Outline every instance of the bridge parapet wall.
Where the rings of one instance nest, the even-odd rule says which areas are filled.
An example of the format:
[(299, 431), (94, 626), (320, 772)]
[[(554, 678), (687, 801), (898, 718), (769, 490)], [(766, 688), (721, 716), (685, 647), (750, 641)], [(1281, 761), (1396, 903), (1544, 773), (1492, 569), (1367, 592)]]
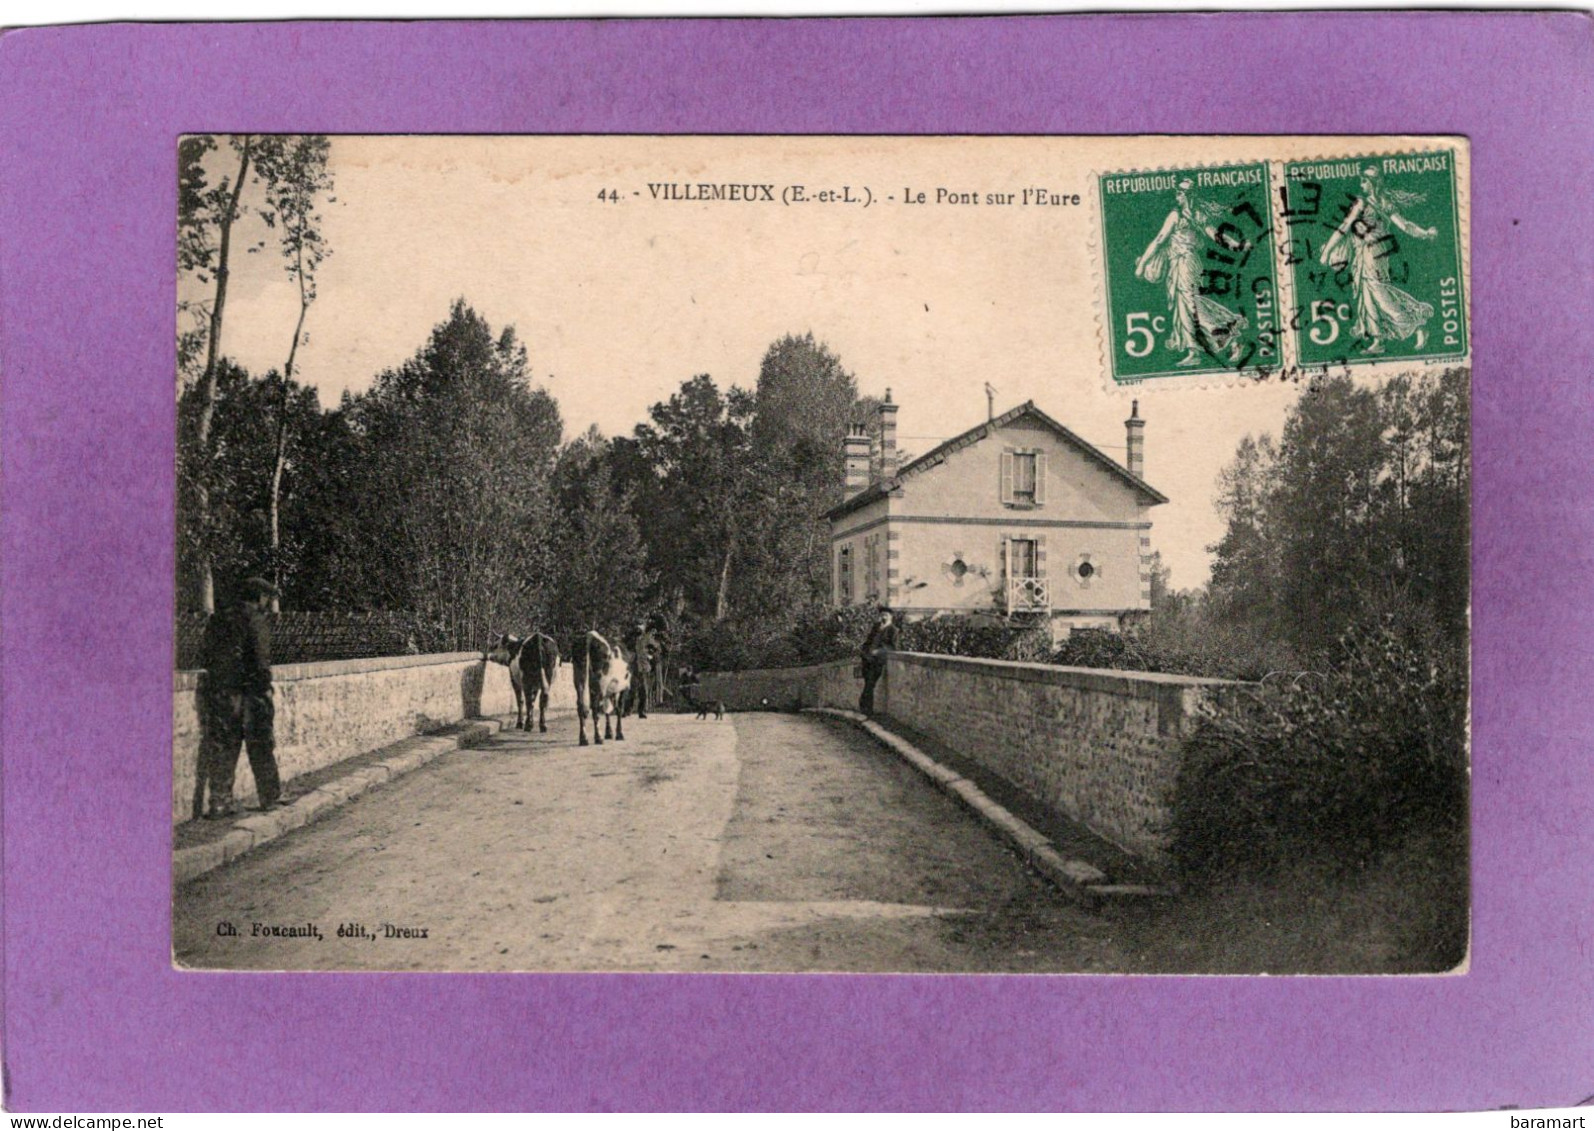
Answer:
[(1114, 671), (934, 655), (898, 653), (890, 657), (882, 702), (887, 714), (947, 745), (1057, 811), (1151, 863), (1165, 866), (1169, 847), (1171, 804), (1183, 744), (1203, 715), (1247, 685), (1234, 682), (1152, 673)]
[[(886, 675), (876, 691), (876, 706), (883, 714), (939, 741), (1049, 807), (1157, 866), (1168, 863), (1171, 803), (1184, 741), (1204, 714), (1246, 685), (1230, 681), (901, 652), (890, 655)], [(704, 695), (725, 700), (733, 709), (752, 709), (767, 697), (771, 707), (828, 706), (856, 709), (860, 684), (852, 660), (813, 667), (707, 675), (703, 680)]]
[[(285, 781), (399, 740), (472, 717), (513, 713), (515, 703), (506, 667), (484, 663), (478, 653), (464, 652), (360, 659), (273, 666), (277, 765)], [(177, 671), (174, 678), (173, 791), (173, 822), (190, 818), (200, 745), (199, 671)], [(256, 788), (245, 756), (240, 755), (234, 795), (241, 801), (253, 801)], [(573, 707), (573, 691), (566, 665), (550, 696), (550, 706)]]
[(853, 675), (855, 661), (846, 660), (811, 666), (702, 674), (697, 694), (700, 701), (723, 702), (732, 712), (764, 709), (789, 710), (819, 706), (856, 709), (861, 683)]

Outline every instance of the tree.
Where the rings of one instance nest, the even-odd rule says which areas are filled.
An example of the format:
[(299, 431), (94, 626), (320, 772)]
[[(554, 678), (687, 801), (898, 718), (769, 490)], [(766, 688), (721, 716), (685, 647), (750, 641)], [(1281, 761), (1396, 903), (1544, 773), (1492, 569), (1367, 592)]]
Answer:
[(1393, 379), (1377, 387), (1338, 377), (1313, 382), (1287, 416), (1280, 442), (1245, 437), (1219, 481), (1218, 507), (1229, 525), (1216, 546), (1210, 590), (1212, 612), (1227, 623), (1248, 625), (1257, 634), (1282, 637), (1302, 656), (1324, 653), (1348, 630), (1377, 611), (1401, 614), (1416, 625), (1427, 622), (1456, 642), (1465, 639), (1468, 592), (1468, 374), (1462, 369), (1433, 376)]
[(1216, 506), (1228, 525), (1222, 540), (1207, 549), (1215, 554), (1209, 589), (1212, 607), (1232, 621), (1248, 621), (1267, 630), (1274, 625), (1279, 571), (1267, 508), (1273, 493), (1278, 452), (1270, 436), (1245, 436), (1239, 444), (1234, 461), (1220, 473)]
[(1163, 563), (1160, 551), (1153, 551), (1148, 557), (1146, 562), (1150, 593), (1150, 604), (1153, 610), (1162, 606), (1174, 594), (1169, 586), (1172, 570)]
[(724, 394), (707, 374), (688, 380), (669, 401), (653, 406), (649, 422), (637, 428), (631, 447), (617, 443), (610, 450), (617, 477), (631, 486), (639, 520), (666, 605), (678, 603), (706, 621), (781, 633), (825, 601), (829, 584), (829, 537), (823, 512), (841, 499), (843, 487), (842, 440), (852, 423), (866, 417), (867, 403), (858, 399), (855, 380), (832, 351), (810, 334), (783, 336), (765, 352), (754, 392), (733, 386)]
[[(210, 442), (216, 402), (220, 346), (229, 277), (233, 225), (240, 214), (240, 202), (258, 142), (252, 134), (228, 139), (239, 160), (236, 174), (209, 185), (203, 159), (217, 146), (214, 137), (185, 138), (180, 144), (179, 225), (179, 267), (193, 272), (201, 283), (215, 281), (203, 334), (204, 366), (200, 376), (191, 464), (183, 470), (190, 479), (192, 504), (198, 509), (198, 527), (203, 536), (209, 529), (212, 460)], [(210, 548), (203, 540), (197, 548), (201, 607), (208, 613), (214, 608), (214, 586)], [(179, 340), (179, 358), (198, 356), (200, 343), (191, 330), (189, 338)]]
[(427, 648), (474, 648), (496, 631), (525, 631), (547, 615), (553, 566), (550, 532), (553, 516), (548, 484), (562, 429), (557, 406), (544, 390), (530, 387), (526, 352), (510, 327), (496, 337), (485, 320), (460, 299), (412, 359), (379, 375), (370, 391), (345, 407), (361, 450), (355, 491), (360, 503), (360, 545), (365, 558), (364, 578), (373, 606), (408, 612), (418, 643)]
[(878, 453), (879, 437), (875, 398), (859, 398), (857, 380), (828, 346), (808, 332), (800, 336), (789, 334), (770, 345), (762, 360), (756, 388), (756, 413), (751, 433), (756, 457), (768, 471), (772, 488), (767, 507), (757, 515), (760, 528), (753, 542), (759, 553), (749, 565), (748, 603), (761, 609), (761, 616), (778, 624), (826, 602), (830, 581), (828, 509), (841, 501), (845, 485), (843, 441), (853, 424), (862, 423), (870, 429)]
[(1380, 401), (1375, 391), (1344, 376), (1312, 382), (1285, 420), (1270, 511), (1277, 528), (1280, 573), (1278, 609), (1296, 643), (1308, 652), (1326, 647), (1354, 620), (1372, 590), (1393, 575), (1392, 544), (1380, 502), (1387, 455)]
[[(208, 506), (200, 508), (193, 497), (197, 481), (187, 476), (179, 480), (178, 531), (178, 565), (182, 606), (200, 609), (201, 571), (236, 581), (250, 574), (266, 574), (276, 563), (290, 580), (315, 548), (306, 531), (296, 531), (277, 555), (269, 552), (268, 505), (274, 458), (274, 437), (259, 424), (285, 405), (294, 434), (315, 438), (321, 416), (315, 391), (285, 380), (274, 371), (258, 379), (224, 358), (217, 365), (209, 449)], [(191, 466), (197, 461), (198, 418), (201, 407), (199, 386), (191, 386), (182, 393), (178, 407), (180, 464)], [(296, 465), (317, 467), (322, 461), (319, 453), (295, 443), (289, 453)], [(299, 485), (290, 477), (285, 487), (292, 497), (300, 497)]]
[(767, 469), (760, 464), (752, 444), (753, 396), (735, 386), (723, 397), (710, 375), (702, 374), (684, 383), (678, 392), (650, 409), (651, 424), (640, 424), (635, 431), (636, 452), (654, 469), (663, 506), (648, 525), (652, 560), (666, 586), (680, 589), (693, 609), (722, 622), (729, 614), (732, 573), (739, 554), (748, 544), (750, 522), (767, 492)]
[(647, 552), (633, 514), (630, 492), (616, 483), (609, 458), (609, 445), (595, 428), (562, 449), (553, 476), (558, 518), (555, 528), (555, 543), (562, 581), (554, 593), (550, 618), (562, 641), (588, 629), (622, 637), (640, 619), (643, 593), (653, 581), (646, 568)]
[[(290, 391), (293, 387), (294, 367), (308, 311), (316, 296), (315, 279), (317, 269), (328, 252), (321, 231), (321, 218), (316, 208), (322, 195), (331, 200), (332, 177), (326, 165), (331, 144), (324, 135), (308, 135), (291, 139), (263, 155), (259, 166), (266, 180), (268, 205), (280, 223), (281, 245), (289, 277), (296, 282), (299, 295), (299, 311), (282, 374), (281, 397), (276, 407), (276, 427), (269, 509), (270, 542), (273, 577), (280, 591), (283, 579), (281, 556), (281, 507), (282, 481), (287, 466), (290, 431)], [(278, 597), (272, 597), (273, 612), (278, 608)]]
[[(250, 212), (267, 226), (275, 229), (281, 206), (293, 207), (301, 194), (284, 183), (308, 171), (303, 156), (318, 151), (323, 172), (325, 165), (325, 138), (313, 143), (275, 135), (228, 135), (225, 152), (214, 135), (187, 136), (179, 142), (178, 247), (179, 283), (178, 383), (191, 376), (198, 387), (193, 439), (187, 463), (178, 470), (189, 482), (188, 498), (200, 512), (198, 526), (206, 531), (212, 527), (204, 515), (210, 506), (214, 460), (211, 442), (236, 223)], [(215, 605), (209, 547), (200, 545), (197, 576), (200, 605), (208, 611)], [(264, 195), (245, 208), (246, 186), (264, 183)], [(306, 230), (315, 233), (314, 223), (300, 223), (299, 238), (303, 245)], [(236, 158), (235, 172), (220, 171), (218, 167)], [(191, 297), (208, 289), (208, 298)], [(248, 249), (254, 251), (265, 245), (263, 240)], [(289, 415), (285, 411), (276, 414), (280, 422)], [(300, 257), (285, 244), (285, 253)]]
[(762, 360), (756, 387), (757, 418), (753, 430), (755, 440), (765, 449), (784, 447), (816, 455), (840, 468), (842, 439), (856, 419), (857, 382), (827, 345), (808, 332), (800, 337), (788, 334), (769, 346)]

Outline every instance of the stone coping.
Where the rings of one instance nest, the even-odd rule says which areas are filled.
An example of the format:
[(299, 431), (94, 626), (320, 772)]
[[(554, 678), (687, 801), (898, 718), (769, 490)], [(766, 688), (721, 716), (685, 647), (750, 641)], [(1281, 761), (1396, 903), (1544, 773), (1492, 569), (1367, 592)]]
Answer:
[(793, 678), (810, 674), (818, 674), (828, 671), (852, 667), (860, 661), (854, 658), (829, 661), (818, 664), (767, 669), (748, 669), (721, 671), (708, 671), (700, 673), (703, 677), (729, 678), (736, 677), (775, 678)]
[[(484, 662), (481, 652), (459, 652), (363, 658), (279, 665), (272, 665), (273, 683), (352, 675), (381, 671), (418, 667), (475, 662)], [(196, 690), (202, 669), (175, 671), (173, 692)]]
[(891, 659), (919, 666), (952, 670), (983, 671), (1003, 678), (1086, 688), (1115, 694), (1142, 694), (1150, 687), (1160, 688), (1191, 689), (1252, 686), (1242, 681), (1162, 673), (1062, 666), (1042, 663), (907, 652), (891, 652)]
[[(1253, 686), (1243, 681), (1162, 673), (1062, 666), (1051, 664), (900, 651), (892, 651), (890, 660), (924, 667), (979, 672), (1002, 678), (1082, 688), (1118, 695), (1141, 695), (1171, 690), (1233, 688)], [(857, 665), (858, 659), (844, 659), (821, 664), (796, 667), (703, 673), (705, 677), (794, 678)]]

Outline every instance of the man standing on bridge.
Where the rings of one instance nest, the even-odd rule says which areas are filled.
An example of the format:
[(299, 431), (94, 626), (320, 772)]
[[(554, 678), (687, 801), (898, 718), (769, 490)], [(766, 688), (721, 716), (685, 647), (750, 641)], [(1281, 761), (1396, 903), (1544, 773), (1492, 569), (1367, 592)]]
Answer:
[(872, 627), (861, 648), (862, 669), (864, 685), (859, 702), (859, 711), (867, 716), (874, 713), (874, 688), (885, 671), (887, 653), (897, 647), (897, 631), (891, 610), (883, 605), (879, 611), (877, 621)]
[(210, 790), (210, 807), (206, 816), (214, 820), (235, 814), (233, 790), (240, 743), (246, 746), (262, 811), (285, 803), (274, 754), (274, 708), (271, 677), (270, 628), (266, 613), (276, 588), (260, 577), (246, 579), (239, 607), (214, 614), (206, 635), (207, 731), (204, 744)]

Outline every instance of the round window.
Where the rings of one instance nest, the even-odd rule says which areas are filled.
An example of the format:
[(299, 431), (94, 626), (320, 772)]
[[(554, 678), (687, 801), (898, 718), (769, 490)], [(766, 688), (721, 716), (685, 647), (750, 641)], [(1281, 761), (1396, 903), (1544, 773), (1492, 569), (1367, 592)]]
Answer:
[(970, 569), (962, 559), (956, 559), (951, 563), (950, 570), (953, 577), (957, 580), (961, 581)]
[(1078, 576), (1082, 579), (1089, 579), (1095, 574), (1095, 568), (1090, 561), (1084, 561), (1079, 564), (1077, 568)]

